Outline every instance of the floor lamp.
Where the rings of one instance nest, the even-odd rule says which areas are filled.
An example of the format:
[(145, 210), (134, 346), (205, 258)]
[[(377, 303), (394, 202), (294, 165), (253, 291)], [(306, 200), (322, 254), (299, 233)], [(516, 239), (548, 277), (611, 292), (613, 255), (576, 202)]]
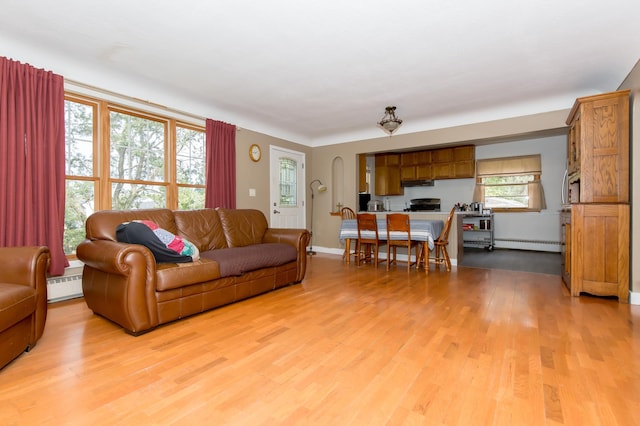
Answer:
[(310, 182), (311, 196), (311, 227), (310, 231), (311, 243), (308, 251), (307, 252), (308, 255), (314, 255), (317, 253), (313, 249), (313, 222), (314, 200), (314, 191), (313, 184), (317, 182), (319, 183), (317, 190), (320, 192), (326, 192), (327, 188), (319, 179), (315, 179)]

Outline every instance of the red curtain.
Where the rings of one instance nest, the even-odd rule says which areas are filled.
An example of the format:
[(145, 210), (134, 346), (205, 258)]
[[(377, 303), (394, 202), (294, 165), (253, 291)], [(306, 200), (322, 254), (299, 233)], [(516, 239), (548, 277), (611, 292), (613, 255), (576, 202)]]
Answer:
[(231, 209), (236, 207), (236, 148), (235, 144), (236, 130), (236, 126), (218, 121), (206, 119), (206, 184), (205, 207), (210, 208), (222, 207)]
[(0, 56), (0, 230), (0, 246), (6, 247), (19, 246), (44, 245), (49, 247), (52, 259), (49, 271), (50, 275), (62, 275), (68, 263), (63, 248), (65, 197), (65, 139), (64, 116), (64, 77)]

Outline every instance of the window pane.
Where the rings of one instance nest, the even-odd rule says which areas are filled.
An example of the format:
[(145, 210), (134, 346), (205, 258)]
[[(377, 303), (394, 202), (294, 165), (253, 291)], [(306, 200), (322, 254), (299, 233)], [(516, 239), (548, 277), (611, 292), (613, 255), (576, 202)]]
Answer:
[(93, 175), (93, 138), (94, 110), (92, 106), (87, 105), (67, 100), (65, 100), (65, 146), (66, 164), (65, 171), (67, 175), (80, 176), (86, 176), (88, 177)]
[(112, 183), (112, 208), (118, 210), (135, 209), (162, 208), (166, 208), (166, 190), (164, 186), (138, 184), (118, 183)]
[(205, 132), (179, 127), (176, 128), (176, 141), (177, 163), (176, 167), (177, 173), (177, 183), (200, 185), (205, 185)]
[(64, 233), (64, 250), (65, 254), (75, 254), (77, 245), (85, 238), (85, 222), (88, 216), (94, 212), (95, 208), (94, 185), (94, 181), (82, 181), (66, 180), (66, 191), (65, 214), (64, 222), (65, 226)]
[(297, 207), (297, 164), (295, 160), (282, 158), (280, 161), (280, 168), (279, 166), (280, 174), (279, 184), (280, 192), (280, 206), (285, 207), (289, 206), (293, 207)]
[(528, 185), (499, 186), (485, 186), (485, 206), (488, 208), (528, 208)]
[(205, 205), (205, 188), (178, 187), (178, 209), (181, 210), (202, 209)]
[(122, 113), (111, 111), (110, 116), (110, 176), (114, 178), (140, 181), (161, 182), (165, 180), (164, 166), (165, 162), (164, 150), (165, 144), (165, 123), (150, 120)]
[(528, 191), (529, 187), (528, 183), (534, 180), (534, 175), (517, 175), (513, 176), (495, 176), (481, 178), (484, 185), (485, 201), (485, 207), (490, 208), (512, 208), (525, 209), (529, 208), (529, 196)]

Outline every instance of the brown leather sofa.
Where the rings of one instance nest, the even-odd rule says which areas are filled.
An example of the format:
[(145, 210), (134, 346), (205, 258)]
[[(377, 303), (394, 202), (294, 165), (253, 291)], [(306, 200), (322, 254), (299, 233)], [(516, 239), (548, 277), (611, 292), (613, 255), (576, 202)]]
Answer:
[(0, 248), (0, 369), (24, 352), (33, 348), (42, 335), (44, 330), (47, 314), (47, 299), (46, 274), (50, 261), (50, 253), (48, 247), (6, 247)]
[[(159, 325), (301, 281), (306, 272), (306, 247), (309, 241), (309, 232), (305, 229), (270, 229), (264, 215), (260, 210), (244, 209), (205, 209), (185, 211), (174, 211), (167, 209), (147, 209), (122, 211), (100, 211), (93, 214), (86, 220), (86, 239), (77, 248), (77, 256), (84, 264), (82, 284), (85, 301), (94, 312), (120, 325), (130, 334), (137, 335), (151, 330)], [(134, 220), (151, 220), (160, 227), (193, 243), (200, 252), (200, 259), (194, 262), (182, 263), (157, 263), (151, 251), (142, 245), (117, 242), (116, 226)], [(274, 254), (287, 250), (290, 259), (283, 263), (282, 259), (273, 259)]]

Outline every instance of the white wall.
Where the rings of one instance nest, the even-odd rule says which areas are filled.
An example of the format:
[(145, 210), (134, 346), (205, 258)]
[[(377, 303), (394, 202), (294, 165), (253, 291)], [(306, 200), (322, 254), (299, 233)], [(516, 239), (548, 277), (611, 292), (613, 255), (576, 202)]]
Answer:
[[(559, 251), (559, 244), (513, 243), (508, 240), (549, 241), (559, 243), (560, 238), (559, 211), (561, 207), (561, 190), (566, 161), (566, 136), (561, 135), (476, 146), (476, 159), (482, 159), (524, 155), (541, 154), (542, 162), (542, 183), (548, 208), (538, 213), (495, 213), (495, 247), (529, 249), (547, 251)], [(457, 203), (471, 203), (475, 184), (475, 179), (463, 179), (437, 180), (434, 187), (415, 187), (405, 188), (404, 195), (389, 197), (392, 210), (402, 210), (412, 198), (440, 198), (442, 210), (448, 210)]]

